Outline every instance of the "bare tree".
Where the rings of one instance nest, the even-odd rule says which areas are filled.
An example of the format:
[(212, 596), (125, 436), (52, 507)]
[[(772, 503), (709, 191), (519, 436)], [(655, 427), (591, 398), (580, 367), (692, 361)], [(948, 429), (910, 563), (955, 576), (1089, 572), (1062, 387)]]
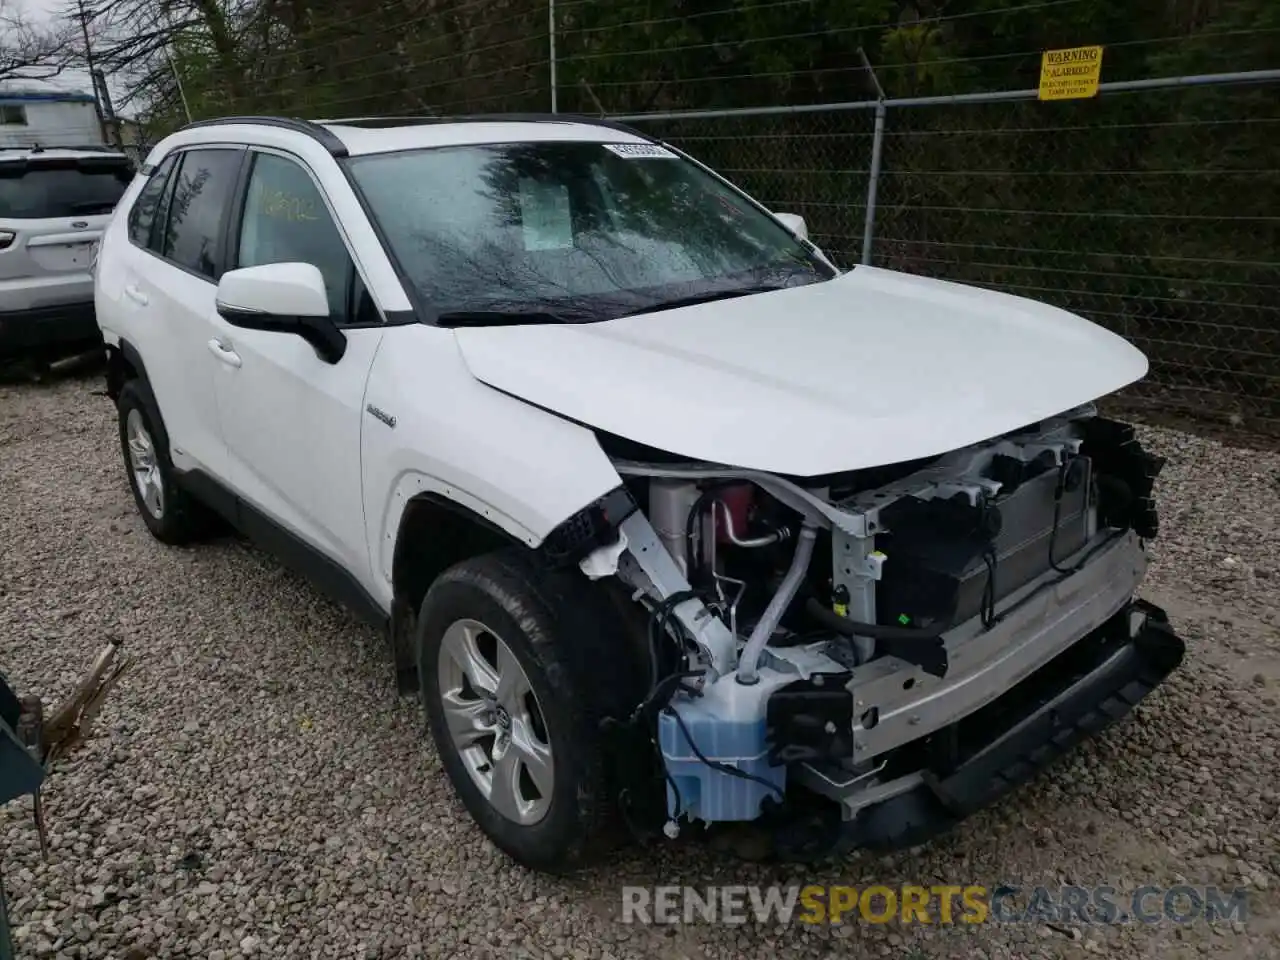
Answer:
[(69, 38), (65, 24), (45, 26), (35, 24), (10, 0), (0, 0), (0, 82), (53, 79), (69, 65), (64, 52)]
[(69, 7), (84, 7), (92, 24), (92, 55), (101, 68), (114, 76), (114, 86), (122, 92), (121, 104), (152, 117), (178, 116), (187, 112), (182, 85), (187, 83), (201, 110), (209, 113), (229, 109), (246, 98), (249, 74), (245, 66), (256, 53), (259, 12), (271, 0), (64, 0)]

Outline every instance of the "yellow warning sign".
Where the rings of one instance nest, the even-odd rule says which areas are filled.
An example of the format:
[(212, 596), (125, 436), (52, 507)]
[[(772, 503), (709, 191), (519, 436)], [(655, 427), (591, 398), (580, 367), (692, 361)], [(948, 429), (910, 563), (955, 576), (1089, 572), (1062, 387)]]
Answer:
[(1103, 49), (1102, 45), (1043, 51), (1038, 94), (1039, 100), (1055, 100), (1092, 97), (1096, 95), (1099, 84)]

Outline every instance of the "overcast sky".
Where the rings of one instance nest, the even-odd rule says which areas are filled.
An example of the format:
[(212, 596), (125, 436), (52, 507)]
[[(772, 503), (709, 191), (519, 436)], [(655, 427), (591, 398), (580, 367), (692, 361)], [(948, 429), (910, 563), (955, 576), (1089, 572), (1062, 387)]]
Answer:
[[(35, 25), (42, 23), (52, 25), (70, 9), (74, 0), (3, 0), (4, 5), (23, 14), (29, 22)], [(66, 70), (54, 79), (41, 84), (30, 84), (41, 86), (47, 85), (61, 89), (79, 90), (88, 93), (93, 93), (93, 85), (86, 71), (78, 70)], [(108, 76), (112, 99), (118, 104), (123, 100), (123, 90)], [(134, 111), (127, 109), (120, 112), (125, 116), (132, 116)]]
[[(7, 0), (4, 5), (24, 15), (25, 19), (33, 25), (46, 24), (52, 25), (56, 19), (63, 15), (69, 0)], [(91, 92), (92, 86), (87, 73), (83, 71), (64, 71), (58, 78), (48, 82), (59, 87), (77, 89)]]
[(34, 17), (43, 13), (46, 17), (57, 11), (62, 5), (61, 0), (14, 0), (15, 6), (25, 11)]

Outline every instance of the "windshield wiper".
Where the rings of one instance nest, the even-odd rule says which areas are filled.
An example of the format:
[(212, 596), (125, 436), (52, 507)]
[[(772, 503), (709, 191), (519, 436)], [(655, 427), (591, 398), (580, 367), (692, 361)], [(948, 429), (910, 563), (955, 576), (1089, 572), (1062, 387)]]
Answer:
[(572, 323), (577, 322), (573, 317), (549, 311), (537, 310), (457, 310), (439, 312), (434, 319), (436, 325), (444, 327), (476, 327)]
[(621, 316), (633, 316), (750, 295), (787, 289), (785, 284), (761, 284), (756, 285), (691, 295), (667, 300), (622, 314)]

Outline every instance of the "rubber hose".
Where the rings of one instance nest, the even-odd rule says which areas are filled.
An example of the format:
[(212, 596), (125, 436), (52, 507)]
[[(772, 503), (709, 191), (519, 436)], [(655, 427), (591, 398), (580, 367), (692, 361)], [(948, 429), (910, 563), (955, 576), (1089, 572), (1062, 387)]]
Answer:
[(931, 626), (922, 628), (862, 623), (851, 620), (832, 611), (815, 598), (810, 597), (805, 604), (805, 611), (824, 628), (848, 637), (867, 637), (878, 640), (935, 640), (952, 627), (950, 615)]

